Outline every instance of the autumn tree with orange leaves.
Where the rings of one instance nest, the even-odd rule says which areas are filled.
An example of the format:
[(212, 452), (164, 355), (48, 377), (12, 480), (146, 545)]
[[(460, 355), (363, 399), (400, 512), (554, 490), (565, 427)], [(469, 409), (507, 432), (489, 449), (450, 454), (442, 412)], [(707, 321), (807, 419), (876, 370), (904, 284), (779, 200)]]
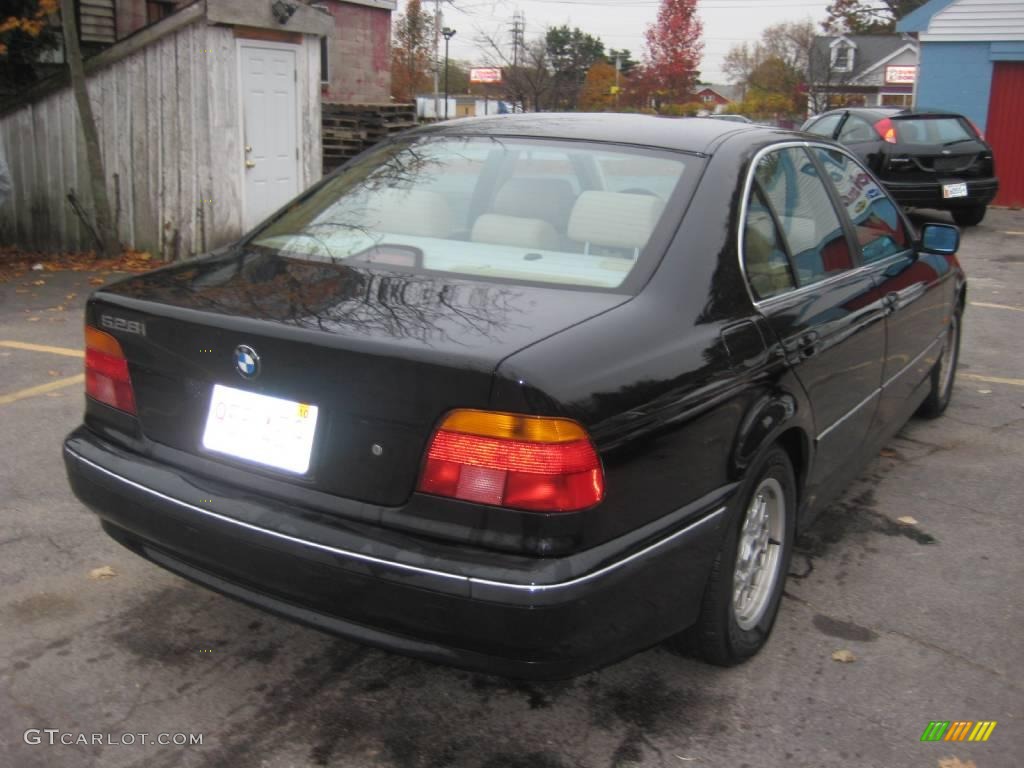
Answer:
[(58, 0), (4, 0), (0, 13), (0, 94), (17, 92), (38, 78), (37, 65), (40, 54), (57, 46), (58, 38), (55, 25), (50, 23), (50, 16), (57, 12)]
[(661, 0), (656, 23), (648, 28), (646, 35), (647, 52), (646, 53), (648, 76), (656, 87), (655, 100), (657, 104), (685, 102), (689, 100), (699, 73), (699, 67), (704, 47), (702, 39), (703, 26), (697, 14), (697, 0)]

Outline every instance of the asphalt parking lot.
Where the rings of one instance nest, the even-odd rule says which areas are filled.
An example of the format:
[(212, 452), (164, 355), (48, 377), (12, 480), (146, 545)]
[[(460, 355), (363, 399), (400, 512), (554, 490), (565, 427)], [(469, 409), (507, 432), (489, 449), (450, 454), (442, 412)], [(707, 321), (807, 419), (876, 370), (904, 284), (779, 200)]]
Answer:
[[(61, 440), (81, 416), (81, 308), (95, 276), (83, 272), (30, 273), (0, 286), (0, 767), (43, 766), (319, 766), (446, 768), (579, 768), (625, 766), (764, 768), (799, 766), (988, 768), (1020, 766), (1024, 744), (1024, 518), (1024, 212), (992, 211), (983, 225), (966, 233), (960, 257), (971, 280), (960, 371), (951, 410), (938, 422), (912, 421), (800, 542), (773, 639), (758, 658), (728, 671), (656, 647), (602, 671), (561, 683), (523, 683), (450, 669), (367, 648), (280, 620), (198, 588), (139, 559), (110, 540), (68, 490), (60, 453)], [(922, 732), (931, 720), (998, 721), (986, 743), (921, 743)], [(56, 729), (70, 736), (103, 734), (103, 744), (25, 743), (28, 729)], [(202, 745), (142, 745), (142, 734), (202, 734)], [(836, 650), (853, 652), (851, 664), (831, 660)]]

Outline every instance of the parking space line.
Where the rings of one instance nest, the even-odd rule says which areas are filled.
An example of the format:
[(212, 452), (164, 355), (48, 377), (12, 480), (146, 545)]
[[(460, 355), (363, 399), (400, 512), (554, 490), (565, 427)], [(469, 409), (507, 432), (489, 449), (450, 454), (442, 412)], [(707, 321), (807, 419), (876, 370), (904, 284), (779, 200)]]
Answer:
[(52, 381), (41, 385), (20, 390), (4, 395), (0, 395), (0, 405), (6, 405), (23, 399), (32, 397), (84, 382), (85, 377), (83, 373), (78, 375)]
[(8, 340), (0, 340), (0, 347), (48, 353), (81, 358), (85, 354), (80, 350), (69, 348), (44, 345)]
[(975, 302), (969, 302), (969, 306), (975, 307), (1010, 310), (1013, 311), (1024, 312), (1024, 307), (1018, 307), (1010, 305), (997, 304), (993, 303)]
[(957, 373), (961, 378), (968, 379), (975, 381), (986, 383), (1004, 384), (1012, 386), (1024, 387), (1024, 379), (1019, 379), (998, 377), (967, 373)]

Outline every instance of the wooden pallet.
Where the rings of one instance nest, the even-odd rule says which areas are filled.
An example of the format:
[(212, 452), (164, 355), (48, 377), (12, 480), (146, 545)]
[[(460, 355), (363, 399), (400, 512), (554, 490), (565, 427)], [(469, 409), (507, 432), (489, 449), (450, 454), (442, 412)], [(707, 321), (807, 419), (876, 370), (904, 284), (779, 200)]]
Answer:
[(399, 133), (417, 126), (415, 104), (346, 104), (325, 102), (321, 104), (322, 118), (322, 136), (324, 171), (328, 172), (366, 149)]

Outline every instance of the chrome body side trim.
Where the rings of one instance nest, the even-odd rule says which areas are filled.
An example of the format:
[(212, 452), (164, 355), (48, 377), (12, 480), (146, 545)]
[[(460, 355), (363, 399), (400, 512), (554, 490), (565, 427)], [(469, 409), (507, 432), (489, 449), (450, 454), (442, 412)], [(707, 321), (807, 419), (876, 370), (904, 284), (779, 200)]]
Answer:
[(852, 416), (858, 411), (869, 403), (881, 394), (883, 388), (879, 387), (874, 390), (871, 394), (851, 409), (818, 435), (815, 442), (821, 442), (826, 436)]
[(886, 380), (882, 385), (882, 389), (886, 388), (910, 370), (924, 357), (934, 348), (934, 346), (942, 341), (944, 333), (935, 339), (920, 353), (898, 371)]
[(717, 519), (727, 511), (725, 506), (720, 507), (683, 528), (630, 555), (584, 575), (564, 581), (544, 584), (524, 584), (489, 580), (406, 564), (315, 542), (254, 525), (178, 499), (143, 485), (101, 466), (66, 447), (66, 452), (77, 461), (87, 465), (124, 484), (193, 512), (255, 532), (281, 540), (366, 563), (412, 573), (456, 581), (469, 586), (476, 585), (486, 588), (493, 588), (531, 594), (546, 593), (573, 587), (604, 576), (680, 538), (697, 528)]

